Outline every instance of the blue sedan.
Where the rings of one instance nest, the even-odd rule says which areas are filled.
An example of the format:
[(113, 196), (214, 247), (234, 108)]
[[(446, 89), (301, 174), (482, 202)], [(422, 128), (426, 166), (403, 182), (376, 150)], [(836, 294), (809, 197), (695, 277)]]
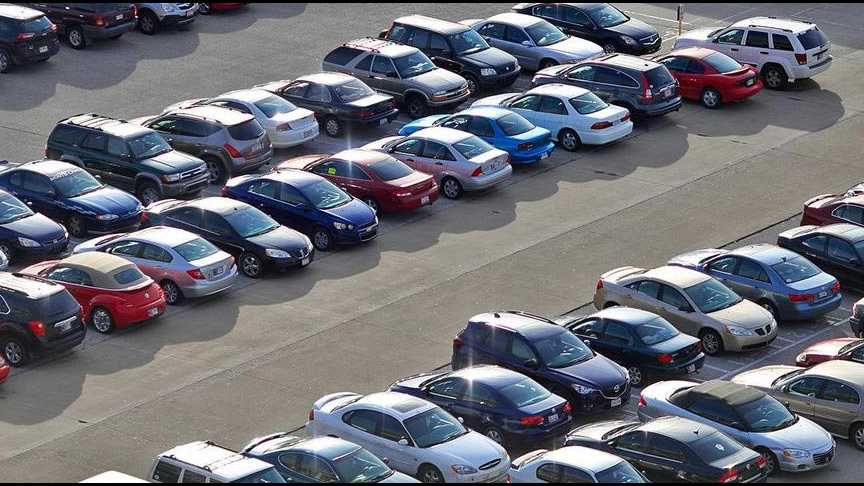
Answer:
[(830, 274), (825, 273), (804, 257), (794, 252), (769, 244), (755, 244), (732, 250), (708, 249), (689, 252), (673, 258), (668, 264), (682, 266), (706, 273), (719, 280), (741, 296), (760, 305), (773, 314), (776, 320), (807, 320), (819, 317), (840, 307), (842, 297), (838, 280)]
[(428, 127), (439, 126), (456, 129), (474, 134), (496, 148), (508, 152), (514, 165), (535, 163), (551, 155), (555, 148), (550, 132), (544, 128), (538, 127), (520, 115), (506, 109), (494, 107), (476, 107), (453, 114), (443, 114), (430, 116), (415, 120), (403, 126), (399, 131), (399, 135), (405, 136)]
[(9, 261), (18, 256), (30, 257), (35, 256), (45, 256), (61, 253), (65, 251), (69, 241), (68, 234), (64, 227), (41, 214), (33, 212), (28, 206), (7, 192), (0, 190), (0, 250)]
[(323, 177), (309, 172), (291, 169), (265, 174), (249, 174), (230, 179), (222, 189), (222, 195), (245, 202), (260, 209), (282, 224), (308, 235), (318, 251), (328, 251), (337, 246), (358, 244), (375, 239), (378, 231), (378, 220), (373, 210), (366, 204), (350, 195)]

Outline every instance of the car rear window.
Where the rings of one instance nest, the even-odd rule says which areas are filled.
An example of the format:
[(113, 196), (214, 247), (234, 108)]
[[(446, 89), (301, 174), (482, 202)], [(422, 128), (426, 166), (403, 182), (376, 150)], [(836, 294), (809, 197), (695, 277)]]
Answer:
[(78, 303), (72, 295), (64, 289), (58, 292), (38, 300), (35, 310), (39, 315), (33, 317), (46, 321), (53, 320), (61, 320), (77, 313), (80, 307)]
[(343, 46), (334, 50), (325, 56), (324, 62), (331, 63), (343, 66), (356, 57), (363, 51)]
[(254, 102), (255, 106), (261, 110), (267, 118), (272, 118), (278, 114), (289, 113), (297, 109), (295, 105), (280, 97), (276, 96), (269, 96)]
[(476, 136), (472, 136), (454, 143), (452, 146), (468, 160), (495, 149), (491, 145)]
[(793, 283), (810, 278), (819, 274), (821, 270), (807, 260), (801, 257), (795, 257), (772, 265), (772, 267), (783, 280), (786, 283)]
[(219, 249), (207, 241), (201, 238), (197, 238), (190, 241), (174, 247), (173, 248), (179, 255), (189, 262), (208, 257), (218, 252)]
[(741, 450), (741, 445), (722, 434), (716, 433), (690, 443), (690, 446), (694, 453), (705, 461), (705, 463), (710, 464), (731, 456)]
[(41, 32), (50, 29), (52, 24), (51, 23), (46, 16), (43, 16), (32, 19), (26, 20), (22, 23), (21, 32)]
[(807, 50), (824, 45), (828, 42), (827, 38), (818, 28), (814, 28), (797, 36), (804, 49)]
[(707, 56), (702, 60), (720, 73), (730, 73), (741, 69), (742, 65), (732, 58), (722, 53), (718, 52)]
[(265, 131), (263, 127), (254, 119), (251, 119), (245, 122), (232, 126), (228, 127), (229, 134), (236, 140), (254, 140), (264, 135)]
[(499, 391), (504, 398), (517, 408), (525, 407), (539, 403), (550, 397), (551, 393), (538, 383), (529, 378), (525, 379), (513, 384), (502, 387)]
[(54, 142), (69, 145), (74, 145), (79, 143), (83, 137), (83, 131), (73, 127), (63, 124), (59, 124), (49, 138)]
[(675, 82), (674, 78), (665, 66), (659, 66), (646, 72), (645, 74), (651, 88), (660, 88), (674, 83)]
[(587, 92), (587, 93), (571, 99), (569, 101), (572, 107), (580, 114), (591, 114), (602, 110), (608, 107), (609, 105), (592, 92)]
[(369, 166), (369, 169), (383, 181), (389, 181), (399, 179), (411, 175), (414, 171), (414, 170), (402, 162), (389, 156), (387, 159), (374, 163)]
[(133, 267), (121, 271), (113, 275), (114, 280), (121, 285), (127, 285), (136, 281), (144, 279), (145, 277), (137, 267)]
[(533, 124), (522, 116), (515, 113), (511, 113), (503, 116), (498, 119), (497, 122), (502, 131), (509, 136), (513, 136), (525, 133), (535, 128)]

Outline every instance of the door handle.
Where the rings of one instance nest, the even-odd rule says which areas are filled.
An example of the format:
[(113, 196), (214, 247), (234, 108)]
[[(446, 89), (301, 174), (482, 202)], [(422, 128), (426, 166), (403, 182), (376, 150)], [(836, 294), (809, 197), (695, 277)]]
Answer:
[(767, 55), (770, 53), (766, 51), (760, 51), (760, 54)]
[(737, 48), (731, 48), (731, 51), (733, 52), (737, 52), (740, 50)]
[(407, 158), (406, 161), (409, 162), (415, 162), (415, 160), (410, 158)]
[(435, 165), (442, 166), (444, 165), (443, 162), (435, 162)]

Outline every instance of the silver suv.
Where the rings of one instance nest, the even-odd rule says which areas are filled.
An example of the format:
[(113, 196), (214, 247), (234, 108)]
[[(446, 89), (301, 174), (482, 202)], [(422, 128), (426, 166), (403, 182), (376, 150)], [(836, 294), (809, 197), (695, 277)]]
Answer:
[(161, 483), (281, 483), (286, 482), (273, 465), (263, 461), (226, 448), (209, 441), (198, 441), (173, 448), (156, 456), (148, 472), (147, 478), (152, 482)]
[(193, 22), (198, 11), (198, 3), (134, 3), (138, 10), (138, 29), (143, 33), (149, 35), (153, 35), (163, 28), (168, 27), (181, 27), (189, 25)]
[(330, 52), (324, 59), (322, 66), (325, 71), (334, 71), (352, 75), (363, 81), (375, 90), (388, 94), (406, 106), (408, 114), (413, 118), (419, 118), (428, 115), (431, 110), (444, 110), (454, 108), (467, 99), (469, 93), (468, 84), (462, 76), (437, 66), (421, 51), (417, 48), (379, 39), (365, 38), (349, 42)]

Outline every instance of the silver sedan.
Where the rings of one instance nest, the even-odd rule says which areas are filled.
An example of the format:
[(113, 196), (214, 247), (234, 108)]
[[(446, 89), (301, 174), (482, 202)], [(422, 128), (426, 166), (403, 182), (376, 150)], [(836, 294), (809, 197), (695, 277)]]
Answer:
[(166, 302), (172, 305), (178, 304), (185, 298), (196, 298), (218, 293), (230, 288), (238, 278), (238, 271), (234, 258), (211, 243), (192, 233), (181, 229), (160, 226), (156, 226), (126, 234), (114, 234), (85, 241), (74, 248), (73, 253), (100, 251), (117, 255), (125, 258), (136, 264), (142, 272), (160, 284), (165, 294)]

